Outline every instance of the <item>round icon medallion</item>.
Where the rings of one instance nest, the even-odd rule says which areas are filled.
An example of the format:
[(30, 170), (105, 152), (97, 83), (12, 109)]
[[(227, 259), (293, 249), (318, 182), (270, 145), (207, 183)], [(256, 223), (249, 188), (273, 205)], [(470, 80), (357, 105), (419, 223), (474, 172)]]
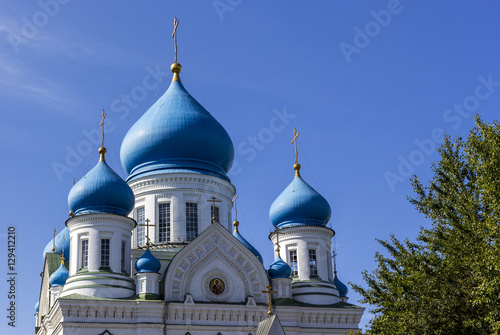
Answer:
[(212, 293), (216, 295), (218, 295), (222, 294), (225, 290), (225, 286), (224, 281), (219, 278), (213, 278), (209, 283), (209, 288)]

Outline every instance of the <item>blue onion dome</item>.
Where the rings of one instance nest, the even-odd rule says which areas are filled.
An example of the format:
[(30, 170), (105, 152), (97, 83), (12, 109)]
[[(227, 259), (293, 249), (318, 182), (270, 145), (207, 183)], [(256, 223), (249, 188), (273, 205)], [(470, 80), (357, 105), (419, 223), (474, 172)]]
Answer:
[(37, 301), (35, 305), (35, 314), (38, 314), (39, 310), (39, 301)]
[(104, 147), (99, 148), (100, 159), (96, 166), (91, 170), (80, 180), (73, 186), (68, 195), (68, 204), (73, 214), (75, 215), (95, 213), (105, 213), (126, 216), (132, 211), (135, 203), (134, 195), (131, 189), (125, 181), (115, 172), (109, 167), (104, 158), (106, 151)]
[(299, 173), (300, 165), (295, 163), (294, 167), (296, 174), (294, 179), (276, 199), (270, 207), (269, 216), (272, 223), (275, 227), (280, 228), (295, 226), (325, 226), (329, 221), (331, 214), (331, 209), (326, 199), (303, 180)]
[(346, 297), (348, 292), (348, 289), (346, 285), (344, 284), (338, 279), (336, 271), (335, 272), (334, 279), (334, 283), (337, 288), (337, 289), (339, 292), (339, 296), (342, 297)]
[(139, 273), (158, 273), (161, 267), (161, 264), (159, 260), (151, 253), (149, 249), (146, 249), (146, 250), (142, 256), (135, 262), (135, 268), (138, 274)]
[(226, 174), (232, 166), (234, 155), (234, 147), (229, 135), (219, 122), (200, 104), (186, 91), (179, 78), (180, 64), (175, 63), (171, 66), (175, 76), (169, 88), (142, 116), (129, 130), (122, 143), (120, 154), (123, 166), (129, 175), (127, 181), (146, 176), (158, 174), (182, 172), (197, 173), (216, 176), (229, 180)]
[(236, 219), (233, 223), (234, 229), (233, 236), (238, 240), (248, 249), (256, 256), (261, 263), (263, 263), (263, 259), (261, 255), (258, 250), (254, 247), (240, 234), (238, 230), (239, 223)]
[(49, 282), (50, 286), (54, 287), (57, 286), (63, 286), (66, 282), (69, 276), (69, 272), (65, 266), (64, 264), (64, 260), (63, 259), (60, 266), (49, 278)]
[(270, 278), (290, 278), (290, 277), (292, 270), (290, 266), (285, 262), (281, 259), (280, 255), (278, 253), (278, 256), (276, 260), (271, 264), (268, 270), (268, 274)]
[[(47, 244), (43, 252), (43, 261), (45, 261), (46, 253), (52, 253), (54, 247), (54, 253), (64, 257), (65, 259), (69, 259), (70, 247), (70, 233), (69, 228), (65, 227), (64, 229), (55, 236), (55, 239), (51, 239)], [(62, 253), (64, 249), (64, 255)]]

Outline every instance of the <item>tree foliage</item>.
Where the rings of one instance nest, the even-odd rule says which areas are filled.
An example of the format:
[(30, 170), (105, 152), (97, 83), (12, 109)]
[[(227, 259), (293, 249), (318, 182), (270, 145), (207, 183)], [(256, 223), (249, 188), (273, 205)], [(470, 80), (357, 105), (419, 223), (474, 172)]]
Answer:
[(389, 241), (377, 240), (386, 250), (387, 256), (376, 252), (377, 269), (373, 273), (363, 272), (367, 288), (354, 284), (353, 289), (362, 295), (362, 302), (375, 306), (372, 311), (375, 315), (366, 334), (500, 334), (500, 223), (500, 124), (496, 122), (488, 124), (476, 117), (476, 126), (471, 130), (467, 139), (446, 137), (439, 151), (441, 159), (432, 166), (433, 178), (425, 187), (415, 175), (412, 179), (415, 194), (409, 201), (432, 222), (430, 229), (421, 228), (416, 242), (400, 241), (392, 235)]

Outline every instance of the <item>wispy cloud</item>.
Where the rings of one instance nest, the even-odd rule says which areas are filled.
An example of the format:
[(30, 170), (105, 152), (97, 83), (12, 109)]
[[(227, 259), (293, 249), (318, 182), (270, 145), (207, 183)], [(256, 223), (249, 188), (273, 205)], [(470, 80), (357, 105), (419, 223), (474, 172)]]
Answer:
[(132, 54), (104, 41), (98, 41), (91, 38), (82, 33), (72, 31), (70, 27), (62, 25), (46, 27), (38, 30), (35, 36), (25, 43), (17, 45), (17, 53), (13, 45), (13, 39), (26, 36), (22, 19), (15, 19), (0, 15), (0, 96), (23, 99), (42, 105), (55, 112), (74, 113), (75, 109), (75, 101), (86, 101), (83, 97), (78, 100), (77, 91), (71, 89), (63, 79), (56, 79), (53, 73), (49, 72), (47, 64), (53, 64), (59, 61), (72, 63), (76, 66), (90, 63), (105, 67), (126, 68), (141, 68), (149, 61), (142, 53)]
[(71, 96), (61, 84), (49, 79), (22, 61), (9, 57), (4, 54), (0, 53), (0, 94), (7, 98), (15, 98), (21, 101), (27, 100), (44, 106), (51, 110), (59, 112), (70, 113), (72, 109), (68, 108), (72, 100)]

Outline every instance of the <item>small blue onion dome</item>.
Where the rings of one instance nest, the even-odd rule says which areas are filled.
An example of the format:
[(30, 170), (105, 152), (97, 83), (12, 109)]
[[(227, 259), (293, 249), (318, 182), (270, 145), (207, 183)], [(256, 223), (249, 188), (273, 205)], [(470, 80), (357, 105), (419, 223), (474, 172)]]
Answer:
[(115, 172), (109, 167), (105, 161), (104, 156), (106, 149), (102, 146), (99, 150), (101, 157), (97, 165), (73, 186), (68, 195), (68, 204), (72, 212), (75, 215), (95, 213), (105, 213), (126, 216), (132, 211), (135, 203), (134, 195), (131, 189), (125, 181)]
[(233, 223), (234, 229), (233, 236), (239, 241), (256, 256), (261, 263), (263, 263), (263, 259), (261, 255), (258, 250), (254, 247), (240, 234), (238, 230), (239, 223), (236, 219)]
[(50, 286), (54, 287), (55, 286), (63, 286), (66, 282), (69, 276), (69, 272), (62, 261), (60, 266), (49, 278), (49, 282)]
[(325, 198), (304, 181), (298, 172), (300, 165), (296, 163), (296, 176), (280, 195), (276, 199), (270, 207), (269, 216), (272, 223), (275, 227), (280, 228), (295, 226), (325, 226), (329, 221), (331, 214), (331, 208)]
[(283, 261), (279, 255), (278, 255), (277, 259), (271, 264), (268, 270), (268, 274), (271, 279), (274, 278), (290, 278), (291, 273), (292, 271), (291, 267), (285, 262)]
[(336, 272), (335, 270), (334, 283), (336, 287), (339, 292), (339, 296), (342, 297), (347, 297), (348, 290), (347, 286), (340, 281), (337, 276)]
[(216, 176), (229, 180), (226, 174), (232, 166), (234, 155), (234, 147), (229, 135), (219, 122), (200, 104), (186, 91), (179, 78), (178, 74), (181, 68), (178, 63), (173, 63), (172, 68), (174, 78), (169, 88), (142, 116), (129, 130), (122, 143), (120, 154), (123, 167), (129, 174), (127, 181), (146, 176), (158, 174), (182, 172), (197, 173)]
[[(54, 253), (58, 254), (66, 259), (69, 259), (70, 247), (70, 234), (69, 228), (65, 227), (64, 229), (55, 236), (55, 239), (51, 239), (47, 244), (43, 252), (43, 261), (45, 262), (46, 253), (52, 253), (52, 249), (55, 241), (55, 248)], [(63, 251), (64, 249), (64, 255), (61, 255)], [(63, 244), (64, 241), (64, 246)]]
[(39, 310), (39, 301), (37, 301), (35, 305), (35, 314), (38, 314)]
[(159, 260), (151, 253), (149, 249), (146, 249), (146, 250), (142, 256), (135, 262), (135, 268), (138, 274), (139, 273), (158, 273), (161, 267), (161, 264)]

